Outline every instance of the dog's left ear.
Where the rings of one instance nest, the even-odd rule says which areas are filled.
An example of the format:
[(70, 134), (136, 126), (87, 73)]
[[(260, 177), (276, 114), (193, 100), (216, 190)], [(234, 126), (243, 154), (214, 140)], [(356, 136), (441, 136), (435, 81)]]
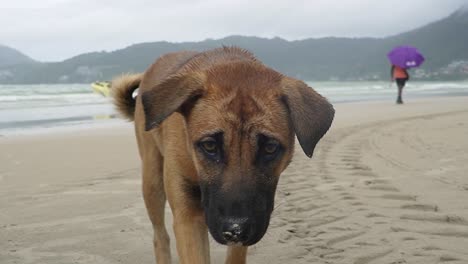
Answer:
[(330, 127), (333, 120), (335, 111), (333, 107), (326, 99), (309, 87), (304, 82), (286, 77), (282, 81), (282, 85), (283, 99), (289, 111), (290, 118), (296, 135), (304, 152), (308, 157), (312, 157), (314, 149), (319, 140), (323, 137)]
[(173, 113), (177, 111), (184, 112), (188, 107), (184, 106), (192, 105), (195, 100), (201, 96), (204, 90), (204, 74), (198, 73), (185, 74), (175, 75), (170, 77), (161, 83), (153, 87), (142, 94), (142, 102), (145, 115), (145, 130), (147, 131), (157, 126)]

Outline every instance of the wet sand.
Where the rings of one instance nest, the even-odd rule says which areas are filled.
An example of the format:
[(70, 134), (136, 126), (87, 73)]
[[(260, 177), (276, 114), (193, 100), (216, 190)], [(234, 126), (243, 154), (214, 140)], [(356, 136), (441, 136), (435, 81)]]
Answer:
[[(298, 146), (293, 162), (281, 177), (276, 199), (276, 206), (268, 232), (260, 242), (249, 250), (249, 263), (355, 263), (468, 263), (468, 97), (417, 99), (399, 107), (390, 102), (375, 102), (336, 104), (336, 119), (331, 130), (319, 145), (313, 158), (308, 160)], [(0, 264), (20, 263), (154, 263), (151, 226), (144, 207), (140, 189), (140, 163), (131, 124), (121, 126), (28, 136), (0, 137)], [(212, 263), (223, 263), (225, 248), (212, 241)], [(176, 264), (175, 246), (172, 239), (173, 259)], [(172, 233), (168, 211), (168, 229)]]

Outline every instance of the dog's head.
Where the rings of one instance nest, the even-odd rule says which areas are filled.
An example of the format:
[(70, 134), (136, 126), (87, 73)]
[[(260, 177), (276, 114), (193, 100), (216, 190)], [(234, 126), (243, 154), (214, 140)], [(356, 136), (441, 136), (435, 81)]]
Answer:
[(288, 165), (292, 157), (294, 148), (294, 135), (296, 135), (305, 154), (311, 158), (315, 146), (331, 125), (335, 112), (331, 104), (303, 82), (284, 76), (258, 63), (240, 62), (217, 66), (207, 71), (174, 76), (142, 95), (147, 130), (159, 125), (163, 120), (177, 110), (184, 115), (188, 133), (188, 144), (199, 176), (203, 207), (210, 232), (215, 239), (222, 244), (239, 243), (246, 245), (252, 245), (259, 241), (266, 232), (273, 209), (275, 191), (280, 174)]

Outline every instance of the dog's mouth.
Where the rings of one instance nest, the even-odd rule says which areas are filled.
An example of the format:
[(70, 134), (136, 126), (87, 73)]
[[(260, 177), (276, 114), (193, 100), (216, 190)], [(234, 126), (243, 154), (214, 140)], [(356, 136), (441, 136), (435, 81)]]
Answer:
[(274, 197), (274, 190), (250, 190), (251, 187), (244, 191), (238, 189), (234, 192), (219, 192), (219, 189), (212, 186), (202, 186), (202, 202), (205, 213), (206, 221), (209, 230), (213, 238), (219, 243), (225, 245), (237, 245), (249, 246), (259, 242), (266, 232), (269, 224), (271, 214), (273, 209)]

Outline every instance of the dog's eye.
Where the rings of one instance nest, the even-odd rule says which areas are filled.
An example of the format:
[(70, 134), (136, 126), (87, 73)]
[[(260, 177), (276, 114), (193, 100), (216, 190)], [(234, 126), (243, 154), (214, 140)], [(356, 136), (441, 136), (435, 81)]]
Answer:
[(207, 139), (200, 144), (204, 151), (208, 154), (216, 154), (217, 152), (217, 144), (215, 140), (213, 139)]
[(279, 143), (275, 140), (270, 140), (269, 143), (268, 141), (264, 147), (264, 150), (266, 154), (270, 155), (275, 154), (279, 147)]
[(257, 161), (266, 164), (276, 159), (281, 155), (283, 150), (282, 146), (279, 141), (271, 137), (266, 136), (262, 134), (261, 133), (258, 137), (258, 144)]
[(206, 158), (209, 160), (219, 163), (223, 161), (223, 132), (219, 132), (206, 136), (202, 138), (198, 141), (197, 142), (195, 146), (198, 151), (198, 153), (201, 153)]

